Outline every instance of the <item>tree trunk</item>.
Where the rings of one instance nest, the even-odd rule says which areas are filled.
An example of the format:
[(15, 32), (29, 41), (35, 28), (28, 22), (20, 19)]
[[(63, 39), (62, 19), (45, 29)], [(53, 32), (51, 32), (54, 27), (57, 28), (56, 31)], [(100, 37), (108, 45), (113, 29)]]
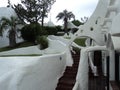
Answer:
[(64, 27), (65, 33), (67, 33), (68, 36), (67, 26), (68, 22), (66, 18), (64, 20)]
[(44, 17), (42, 17), (42, 28), (43, 30), (44, 22)]
[(16, 43), (16, 32), (13, 30), (12, 29), (9, 33), (9, 46), (11, 47), (15, 47)]
[(45, 11), (44, 7), (43, 6), (42, 18), (42, 28), (43, 30), (44, 23)]

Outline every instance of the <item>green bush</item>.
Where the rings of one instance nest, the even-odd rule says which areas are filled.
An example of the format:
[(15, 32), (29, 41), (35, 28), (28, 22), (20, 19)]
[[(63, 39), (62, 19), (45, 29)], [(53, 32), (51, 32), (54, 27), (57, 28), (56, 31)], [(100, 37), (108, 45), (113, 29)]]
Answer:
[(37, 43), (40, 44), (40, 49), (42, 50), (48, 48), (49, 44), (48, 40), (46, 36), (38, 36), (37, 39)]
[(56, 28), (58, 32), (62, 32), (63, 30), (64, 29), (60, 29), (63, 27), (59, 25), (57, 26), (56, 27)]
[(21, 30), (21, 35), (24, 40), (32, 42), (35, 42), (36, 38), (36, 36), (37, 36), (42, 33), (39, 33), (42, 31), (41, 28), (40, 24), (36, 23), (32, 23), (32, 24), (25, 25)]
[(56, 27), (52, 27), (46, 26), (44, 28), (44, 32), (45, 30), (48, 34), (49, 35), (56, 35), (58, 31)]

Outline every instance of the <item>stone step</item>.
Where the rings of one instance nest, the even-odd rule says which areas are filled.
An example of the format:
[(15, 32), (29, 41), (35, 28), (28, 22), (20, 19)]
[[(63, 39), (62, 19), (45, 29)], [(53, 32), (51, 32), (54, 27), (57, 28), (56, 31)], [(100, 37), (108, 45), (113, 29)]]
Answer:
[(60, 78), (58, 86), (60, 84), (61, 85), (65, 85), (66, 86), (67, 85), (74, 86), (75, 82), (75, 79), (64, 78)]
[(73, 64), (70, 68), (70, 66), (67, 66), (63, 75), (59, 80), (58, 84), (57, 85), (56, 90), (72, 90), (73, 87), (75, 83), (76, 79), (77, 72), (79, 63), (79, 58), (80, 54), (72, 54), (73, 60)]
[(61, 85), (59, 84), (56, 89), (57, 90), (72, 90), (73, 86), (68, 85), (64, 86), (66, 85)]
[(75, 79), (76, 78), (76, 74), (69, 74), (65, 73), (63, 77), (63, 78), (67, 78), (72, 79), (70, 78)]
[(78, 68), (76, 68), (78, 67), (74, 65), (73, 68), (67, 68), (66, 67), (65, 72), (69, 72), (67, 71), (72, 72), (76, 72)]

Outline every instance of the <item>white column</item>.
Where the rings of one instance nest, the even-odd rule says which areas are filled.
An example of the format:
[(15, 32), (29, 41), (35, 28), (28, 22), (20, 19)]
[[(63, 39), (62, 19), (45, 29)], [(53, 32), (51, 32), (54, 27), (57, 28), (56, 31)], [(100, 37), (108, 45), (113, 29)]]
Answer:
[(110, 74), (109, 72), (110, 76), (110, 80), (115, 80), (115, 51), (114, 50), (110, 50), (109, 52), (110, 58), (110, 64), (109, 62), (110, 66)]
[(88, 90), (88, 53), (86, 49), (84, 48), (85, 49), (81, 49), (81, 52), (79, 65), (78, 72), (76, 80), (78, 81), (79, 85), (79, 90)]
[(108, 75), (107, 74), (106, 69), (106, 60), (107, 54), (106, 56), (106, 51), (102, 51), (102, 68), (104, 76)]

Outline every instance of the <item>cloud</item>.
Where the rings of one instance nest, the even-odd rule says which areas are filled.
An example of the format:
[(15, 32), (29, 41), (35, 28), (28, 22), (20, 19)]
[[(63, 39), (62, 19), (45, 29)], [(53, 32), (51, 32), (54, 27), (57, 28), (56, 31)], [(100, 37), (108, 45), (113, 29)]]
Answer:
[[(71, 11), (75, 14), (76, 18), (76, 19), (80, 20), (80, 18), (85, 16), (90, 17), (90, 16), (93, 12), (95, 9), (98, 2), (98, 0), (56, 0), (56, 1), (52, 7), (51, 14), (52, 15), (51, 18), (55, 24), (56, 22), (56, 20), (55, 18), (60, 11), (61, 13), (64, 9), (68, 9), (66, 10)], [(59, 21), (59, 22), (57, 22), (58, 23), (60, 22), (61, 24), (62, 22)]]
[[(57, 22), (55, 21), (57, 21), (56, 17), (59, 12), (61, 12), (66, 9), (69, 11), (71, 11), (75, 14), (76, 18), (76, 19), (80, 20), (80, 18), (86, 16), (90, 17), (90, 16), (93, 12), (94, 11), (99, 0), (56, 0), (56, 1), (53, 5), (51, 11), (51, 19), (55, 24), (58, 23), (59, 25), (59, 22), (62, 23), (61, 21)], [(2, 6), (7, 6), (7, 0), (2, 0), (0, 4), (0, 8)], [(12, 4), (14, 4), (20, 2), (20, 0), (11, 0)], [(48, 18), (45, 19), (46, 22), (49, 21), (50, 17), (50, 13), (48, 17)]]

